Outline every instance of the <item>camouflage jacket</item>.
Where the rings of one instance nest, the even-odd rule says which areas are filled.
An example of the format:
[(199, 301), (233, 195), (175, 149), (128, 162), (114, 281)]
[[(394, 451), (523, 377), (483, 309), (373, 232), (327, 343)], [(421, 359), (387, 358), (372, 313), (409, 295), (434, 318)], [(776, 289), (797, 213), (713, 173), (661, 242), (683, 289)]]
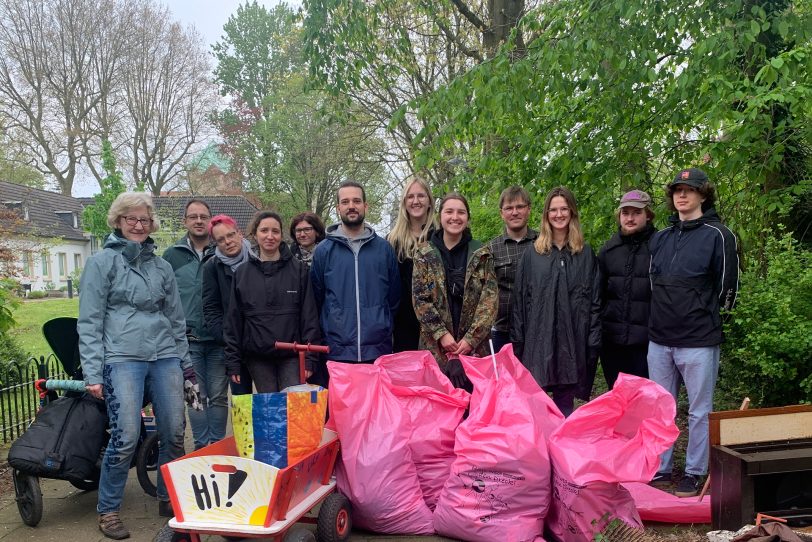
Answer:
[[(489, 354), (488, 338), (498, 309), (498, 295), (497, 282), (493, 266), (492, 254), (488, 248), (480, 243), (472, 240), (469, 245), (462, 310), (460, 315), (459, 336), (455, 340), (465, 339), (473, 348), (473, 354), (483, 356)], [(420, 348), (430, 350), (442, 369), (448, 360), (440, 350), (439, 339), (452, 330), (452, 321), (445, 284), (445, 273), (440, 252), (430, 244), (421, 249), (414, 261), (413, 282), (412, 292), (415, 311), (421, 327), (420, 338)]]

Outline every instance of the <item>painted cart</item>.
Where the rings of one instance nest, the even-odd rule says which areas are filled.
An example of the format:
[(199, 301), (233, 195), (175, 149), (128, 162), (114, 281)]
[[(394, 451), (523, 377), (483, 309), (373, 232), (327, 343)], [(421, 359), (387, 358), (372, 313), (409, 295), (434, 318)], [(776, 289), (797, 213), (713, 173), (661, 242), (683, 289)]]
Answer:
[[(338, 435), (325, 428), (320, 445), (315, 451), (282, 470), (261, 462), (239, 456), (232, 436), (161, 466), (175, 515), (168, 524), (175, 532), (174, 541), (200, 542), (201, 534), (214, 534), (233, 539), (250, 538), (266, 538), (288, 542), (338, 542), (348, 540), (351, 529), (350, 501), (337, 491), (332, 473), (339, 449)], [(311, 531), (297, 522), (317, 523), (316, 535)], [(304, 515), (321, 503), (317, 519)]]

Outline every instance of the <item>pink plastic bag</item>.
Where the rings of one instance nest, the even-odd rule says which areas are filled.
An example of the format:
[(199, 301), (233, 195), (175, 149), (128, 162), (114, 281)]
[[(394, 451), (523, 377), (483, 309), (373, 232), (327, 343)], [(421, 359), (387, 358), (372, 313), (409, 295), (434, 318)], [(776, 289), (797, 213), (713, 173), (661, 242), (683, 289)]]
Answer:
[(659, 457), (676, 439), (679, 432), (674, 422), (676, 408), (674, 400), (666, 390), (650, 380), (621, 373), (613, 389), (576, 410), (552, 435), (548, 443), (556, 480), (548, 524), (550, 534), (561, 542), (589, 542), (610, 520), (619, 519), (632, 526), (641, 526), (642, 522), (630, 494), (618, 482), (642, 481), (649, 482), (659, 466)]
[(667, 523), (711, 523), (711, 501), (710, 496), (705, 496), (701, 502), (695, 497), (681, 498), (641, 482), (632, 482), (622, 484), (629, 492), (633, 498), (640, 517), (644, 521), (653, 521)]
[(452, 472), (441, 493), (434, 516), (435, 529), (442, 535), (470, 541), (505, 541), (518, 542), (541, 539), (544, 519), (551, 497), (550, 465), (545, 430), (555, 428), (563, 419), (557, 408), (513, 354), (509, 344), (497, 355), (498, 379), (494, 378), (492, 358), (460, 357), (466, 372), (474, 387), (469, 416), (457, 429), (455, 449), (456, 458), (452, 467)]
[(396, 534), (433, 534), (432, 515), (423, 498), (409, 444), (412, 431), (411, 421), (391, 391), (391, 382), (383, 369), (375, 366), (327, 362), (330, 379), (328, 400), (331, 426), (335, 427), (341, 443), (341, 457), (336, 466), (336, 477), (339, 490), (350, 499), (353, 507), (353, 521), (358, 527), (379, 533)]
[(412, 432), (409, 443), (424, 499), (431, 510), (435, 508), (437, 499), (449, 474), (454, 457), (455, 432), (469, 403), (470, 395), (464, 390), (455, 388), (440, 370), (432, 354), (427, 351), (412, 351), (382, 356), (374, 364), (385, 370), (391, 381), (391, 391), (398, 400), (403, 411), (408, 414), (412, 423)]

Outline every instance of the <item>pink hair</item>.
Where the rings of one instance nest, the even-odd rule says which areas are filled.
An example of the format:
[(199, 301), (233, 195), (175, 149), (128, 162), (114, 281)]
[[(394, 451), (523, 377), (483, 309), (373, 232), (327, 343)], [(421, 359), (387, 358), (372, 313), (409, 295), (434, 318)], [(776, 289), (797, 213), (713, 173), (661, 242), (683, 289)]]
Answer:
[(238, 230), (235, 220), (231, 217), (224, 214), (220, 214), (213, 217), (210, 221), (208, 227), (209, 236), (213, 236), (213, 228), (217, 225), (224, 225), (233, 227)]

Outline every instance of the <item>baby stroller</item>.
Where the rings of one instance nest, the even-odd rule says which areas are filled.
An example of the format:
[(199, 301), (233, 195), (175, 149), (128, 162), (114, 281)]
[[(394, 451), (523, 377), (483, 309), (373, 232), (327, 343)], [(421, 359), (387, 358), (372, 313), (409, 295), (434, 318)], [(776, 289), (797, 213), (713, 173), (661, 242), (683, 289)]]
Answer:
[[(43, 510), (43, 501), (39, 481), (40, 477), (66, 480), (79, 490), (88, 491), (98, 489), (101, 462), (109, 437), (105, 404), (85, 393), (80, 364), (76, 318), (63, 317), (50, 320), (43, 325), (43, 335), (66, 373), (72, 380), (40, 380), (35, 384), (40, 394), (40, 409), (28, 430), (13, 443), (8, 455), (8, 461), (13, 470), (14, 489), (19, 512), (24, 523), (33, 527), (40, 522)], [(142, 417), (141, 437), (131, 466), (136, 466), (139, 482), (146, 493), (152, 496), (156, 496), (157, 461), (158, 447), (157, 432), (149, 433)], [(66, 391), (63, 397), (58, 397), (56, 390)]]

